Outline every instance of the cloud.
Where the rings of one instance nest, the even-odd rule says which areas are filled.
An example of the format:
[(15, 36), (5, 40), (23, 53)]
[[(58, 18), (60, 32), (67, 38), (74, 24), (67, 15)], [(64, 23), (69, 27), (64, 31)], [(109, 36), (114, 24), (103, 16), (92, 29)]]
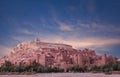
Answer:
[(82, 27), (90, 28), (90, 24), (86, 24), (80, 23), (78, 25)]
[(0, 45), (0, 56), (2, 56), (8, 54), (11, 50), (12, 47), (11, 47)]
[(59, 27), (60, 30), (65, 31), (72, 31), (73, 30), (71, 26), (69, 25), (68, 25), (61, 23)]
[(34, 37), (22, 36), (12, 36), (12, 38), (14, 41), (21, 42), (33, 40)]
[(33, 35), (34, 33), (26, 29), (24, 29), (20, 31), (22, 32), (22, 33), (30, 35)]
[(120, 32), (120, 27), (116, 25), (106, 24), (99, 23), (95, 22), (87, 23), (83, 23), (79, 21), (78, 20), (77, 25), (79, 25), (78, 29), (80, 27), (85, 28), (92, 31), (99, 32), (113, 32), (111, 33), (115, 32), (113, 33)]
[(54, 17), (54, 19), (53, 19), (55, 23), (59, 24), (58, 25), (60, 30), (63, 31), (72, 31), (73, 29), (74, 28), (70, 25), (66, 23), (61, 22), (61, 21)]
[[(60, 36), (54, 35), (56, 36), (50, 36), (44, 37), (43, 41), (45, 41), (57, 43), (62, 43), (70, 45), (74, 47), (75, 48), (102, 48), (112, 45), (120, 44), (120, 39), (119, 41), (120, 38), (106, 38), (100, 37), (102, 38), (90, 37), (86, 38), (74, 37), (69, 38), (69, 37), (64, 38)], [(52, 40), (54, 41), (51, 41)]]
[(24, 34), (31, 35), (36, 35), (36, 33), (28, 30), (26, 29), (22, 29), (20, 30), (19, 31), (19, 32)]

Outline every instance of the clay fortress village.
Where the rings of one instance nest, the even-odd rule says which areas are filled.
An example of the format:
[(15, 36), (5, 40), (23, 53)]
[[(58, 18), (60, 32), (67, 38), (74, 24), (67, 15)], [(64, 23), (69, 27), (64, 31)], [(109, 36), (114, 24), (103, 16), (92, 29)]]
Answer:
[(51, 43), (43, 42), (42, 43), (39, 39), (35, 39), (37, 40), (26, 42), (24, 42), (19, 44), (15, 47), (12, 50), (9, 55), (1, 57), (0, 60), (0, 66), (6, 61), (10, 61), (11, 63), (15, 65), (19, 65), (20, 61), (21, 62), (25, 65), (30, 65), (31, 62), (35, 61), (42, 65), (43, 66), (48, 67), (46, 66), (50, 66), (54, 67), (58, 65), (59, 65), (60, 68), (67, 68), (71, 66), (77, 66), (75, 65), (84, 66), (91, 66), (95, 65), (98, 66), (104, 65), (110, 62), (115, 63), (113, 62), (117, 62), (116, 61), (115, 57), (109, 55), (109, 56), (105, 54), (99, 55), (96, 54), (94, 50), (91, 50), (86, 48), (82, 50), (79, 50), (72, 48), (72, 46), (64, 44)]

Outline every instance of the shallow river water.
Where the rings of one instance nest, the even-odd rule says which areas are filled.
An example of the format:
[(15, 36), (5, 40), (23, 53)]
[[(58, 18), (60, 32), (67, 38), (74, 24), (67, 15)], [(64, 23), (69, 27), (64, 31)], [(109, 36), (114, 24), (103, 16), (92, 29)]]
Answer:
[(99, 73), (96, 74), (90, 73), (40, 73), (42, 74), (29, 75), (0, 75), (0, 77), (120, 77), (120, 75), (115, 74), (113, 75), (106, 75), (101, 73), (97, 74)]

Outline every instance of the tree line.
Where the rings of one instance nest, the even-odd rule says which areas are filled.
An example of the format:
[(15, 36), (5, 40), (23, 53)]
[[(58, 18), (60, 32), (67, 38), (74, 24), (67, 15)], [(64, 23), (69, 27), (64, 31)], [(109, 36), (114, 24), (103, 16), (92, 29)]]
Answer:
[(8, 61), (4, 61), (6, 62), (0, 67), (0, 72), (31, 72), (44, 73), (59, 72), (89, 72), (93, 71), (98, 72), (103, 72), (116, 71), (120, 71), (120, 62), (117, 62), (113, 64), (108, 64), (101, 66), (94, 66), (96, 65), (92, 66), (87, 67), (89, 66), (80, 66), (78, 65), (70, 67), (67, 68), (66, 71), (64, 69), (57, 67), (59, 66), (54, 67), (48, 66), (50, 67), (45, 67), (41, 65), (35, 61), (34, 61), (29, 65), (23, 65), (20, 61), (19, 65), (15, 65)]
[(35, 61), (34, 61), (29, 65), (23, 65), (20, 61), (19, 65), (14, 65), (10, 62), (9, 61), (5, 61), (5, 62), (0, 68), (0, 72), (31, 72), (44, 73), (57, 72), (64, 72), (64, 69), (61, 69), (57, 67), (52, 67), (54, 68), (50, 67), (44, 67)]
[(76, 66), (68, 67), (67, 71), (70, 72), (107, 72), (116, 71), (120, 71), (120, 62), (118, 62), (111, 64), (107, 64), (100, 66), (92, 65), (94, 66), (85, 66), (79, 67), (81, 66)]

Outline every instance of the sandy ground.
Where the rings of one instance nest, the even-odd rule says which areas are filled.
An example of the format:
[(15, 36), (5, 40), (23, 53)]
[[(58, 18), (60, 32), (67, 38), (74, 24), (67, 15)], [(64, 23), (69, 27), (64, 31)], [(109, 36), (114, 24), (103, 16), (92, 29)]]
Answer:
[(120, 77), (120, 75), (117, 74), (107, 75), (101, 73), (97, 74), (99, 73), (95, 74), (91, 73), (41, 73), (41, 74), (27, 75), (0, 75), (0, 77)]

